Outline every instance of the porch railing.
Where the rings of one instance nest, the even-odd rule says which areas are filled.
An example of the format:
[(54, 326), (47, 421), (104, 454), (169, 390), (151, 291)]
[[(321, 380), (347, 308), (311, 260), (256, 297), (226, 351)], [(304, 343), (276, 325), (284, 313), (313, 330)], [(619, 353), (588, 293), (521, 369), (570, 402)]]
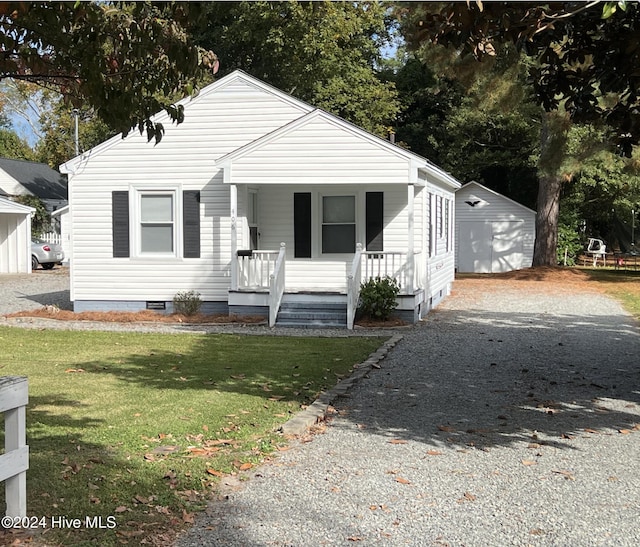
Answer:
[(408, 260), (408, 253), (402, 252), (385, 252), (367, 251), (363, 253), (363, 267), (362, 278), (366, 280), (378, 277), (382, 278), (388, 276), (396, 280), (401, 290), (401, 294), (412, 294), (415, 289), (423, 288), (423, 271), (420, 259), (420, 251), (413, 253), (413, 261)]
[(280, 251), (274, 250), (255, 250), (251, 251), (238, 251), (237, 262), (238, 260), (238, 289), (255, 289), (269, 290), (271, 277), (275, 270), (276, 264)]
[(356, 252), (352, 263), (351, 270), (347, 279), (347, 327), (349, 330), (353, 329), (355, 315), (358, 305), (362, 275), (362, 246), (359, 242), (356, 247)]
[(275, 264), (273, 272), (270, 276), (269, 291), (269, 326), (274, 327), (285, 289), (285, 266), (286, 262), (285, 257), (285, 243), (282, 242)]
[(4, 454), (0, 454), (0, 482), (5, 481), (6, 517), (27, 517), (26, 486), (26, 472), (29, 467), (29, 448), (26, 442), (26, 406), (28, 402), (28, 379), (23, 376), (0, 377), (0, 414), (4, 413), (4, 422), (5, 426), (4, 435)]

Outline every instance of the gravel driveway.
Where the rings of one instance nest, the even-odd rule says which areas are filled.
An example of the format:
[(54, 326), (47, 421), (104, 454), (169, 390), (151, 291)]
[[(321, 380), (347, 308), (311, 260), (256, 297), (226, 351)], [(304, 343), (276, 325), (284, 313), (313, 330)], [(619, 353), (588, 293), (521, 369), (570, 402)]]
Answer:
[(69, 268), (57, 266), (53, 269), (49, 270), (38, 269), (29, 274), (0, 275), (0, 315), (40, 308), (47, 305), (54, 305), (61, 309), (71, 310), (69, 287)]
[(636, 323), (613, 301), (596, 293), (495, 291), (485, 293), (476, 289), (458, 291), (421, 326), (403, 331), (404, 338), (380, 365), (335, 404), (337, 412), (323, 433), (297, 442), (244, 481), (229, 484), (225, 495), (196, 520), (196, 525), (176, 543), (179, 547), (232, 545), (239, 546), (398, 545), (443, 546), (640, 546), (640, 362), (640, 340)]

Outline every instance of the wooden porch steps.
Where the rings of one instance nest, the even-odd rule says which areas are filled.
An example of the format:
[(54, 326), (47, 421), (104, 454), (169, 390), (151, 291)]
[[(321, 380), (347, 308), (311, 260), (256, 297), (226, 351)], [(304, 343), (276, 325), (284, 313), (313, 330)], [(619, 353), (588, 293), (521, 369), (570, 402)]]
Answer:
[(341, 303), (304, 301), (286, 302), (282, 302), (276, 321), (276, 327), (310, 328), (346, 328), (347, 316), (347, 305)]

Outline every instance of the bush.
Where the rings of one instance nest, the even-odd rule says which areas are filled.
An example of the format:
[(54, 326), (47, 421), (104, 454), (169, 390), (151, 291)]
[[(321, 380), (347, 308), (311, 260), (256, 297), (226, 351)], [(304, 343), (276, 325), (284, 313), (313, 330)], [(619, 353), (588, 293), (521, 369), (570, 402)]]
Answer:
[(560, 223), (558, 227), (557, 260), (558, 265), (564, 265), (565, 255), (566, 250), (566, 266), (576, 266), (576, 260), (580, 255), (584, 248), (580, 235), (575, 227), (571, 225)]
[(363, 315), (372, 319), (387, 320), (390, 316), (397, 306), (396, 298), (400, 289), (396, 280), (387, 276), (383, 278), (373, 278), (361, 284), (359, 307)]
[(192, 290), (188, 291), (178, 292), (173, 299), (174, 312), (180, 314), (187, 316), (191, 316), (197, 314), (201, 307), (202, 302), (200, 298), (200, 293)]

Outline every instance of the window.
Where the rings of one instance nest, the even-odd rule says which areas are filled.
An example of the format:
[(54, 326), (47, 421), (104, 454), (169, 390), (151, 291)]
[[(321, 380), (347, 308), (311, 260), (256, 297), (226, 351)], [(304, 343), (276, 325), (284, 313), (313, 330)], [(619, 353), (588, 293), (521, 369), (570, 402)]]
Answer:
[[(132, 256), (177, 256), (180, 251), (184, 258), (200, 258), (200, 191), (186, 190), (179, 194), (176, 190), (165, 191), (137, 190), (132, 192), (126, 191), (112, 191), (112, 232), (113, 256), (117, 258), (128, 258)], [(182, 241), (182, 249), (179, 248), (178, 241)], [(180, 196), (182, 205), (180, 209)]]
[(355, 253), (356, 228), (355, 196), (323, 196), (322, 201), (322, 253)]
[(174, 193), (140, 193), (140, 253), (175, 253), (174, 230)]

